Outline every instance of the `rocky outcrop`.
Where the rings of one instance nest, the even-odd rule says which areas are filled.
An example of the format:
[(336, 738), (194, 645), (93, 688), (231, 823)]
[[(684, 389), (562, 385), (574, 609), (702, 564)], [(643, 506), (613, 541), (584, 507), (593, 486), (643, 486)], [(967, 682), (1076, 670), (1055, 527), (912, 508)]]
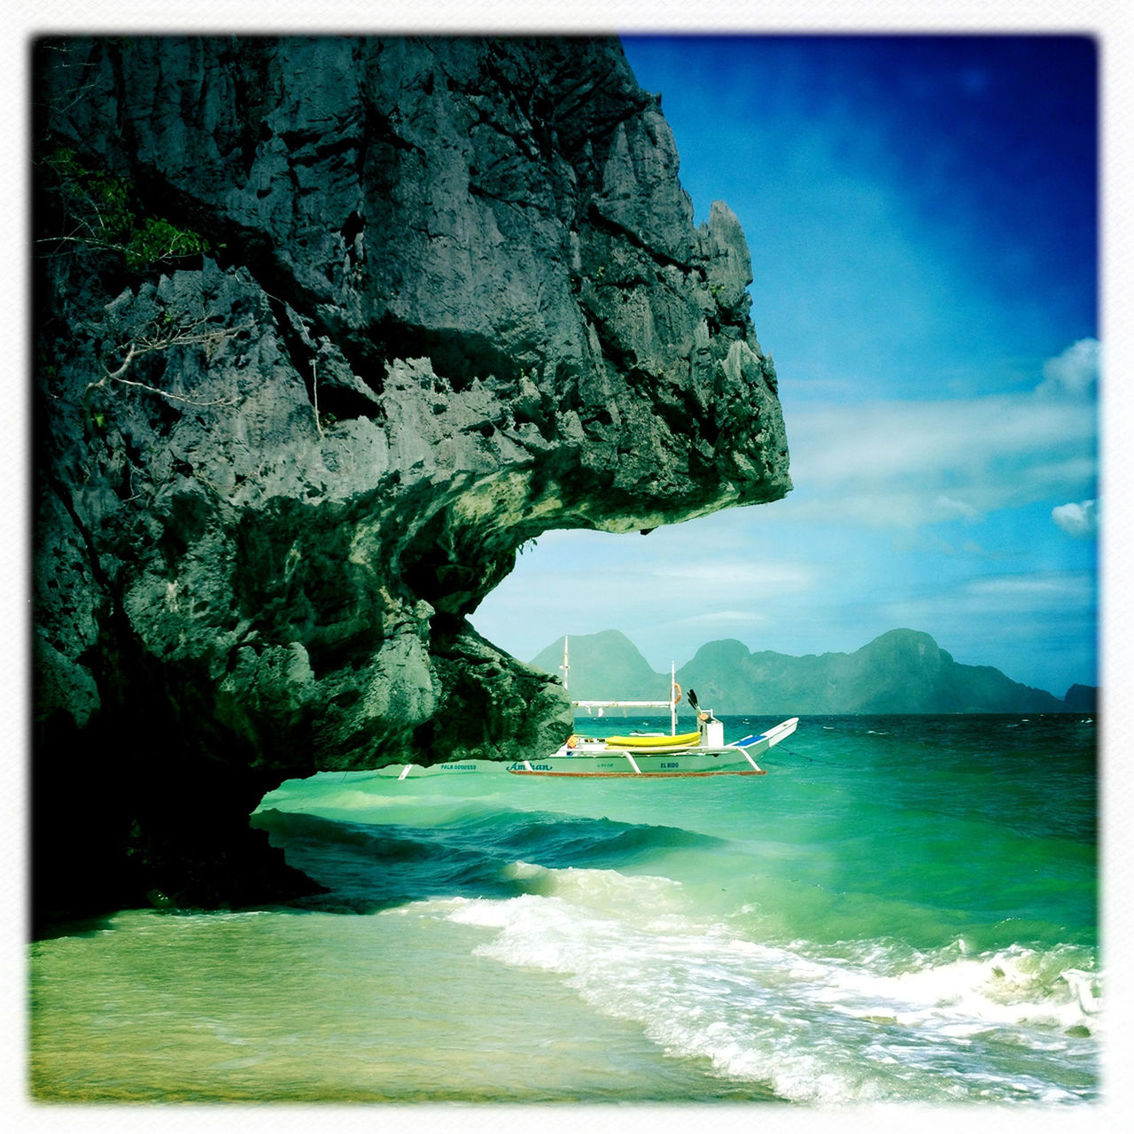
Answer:
[(248, 849), (246, 814), (283, 777), (411, 759), (509, 757), (555, 745), (571, 719), (561, 688), (480, 638), (465, 619), (511, 567), (518, 547), (548, 528), (642, 529), (785, 494), (790, 481), (773, 365), (758, 344), (748, 313), (749, 254), (735, 217), (720, 203), (696, 230), (658, 98), (639, 89), (614, 39), (137, 38), (44, 40), (36, 45), (34, 735), (36, 893), (41, 905), (122, 902), (156, 887), (178, 901), (240, 900), (293, 886)]

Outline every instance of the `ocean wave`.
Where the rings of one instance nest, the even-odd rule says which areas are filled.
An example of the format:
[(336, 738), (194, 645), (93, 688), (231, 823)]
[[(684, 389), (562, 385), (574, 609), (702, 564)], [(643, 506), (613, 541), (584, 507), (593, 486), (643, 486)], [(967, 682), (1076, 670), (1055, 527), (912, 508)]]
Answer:
[[(265, 807), (253, 816), (253, 825), (267, 832), (273, 844), (283, 849), (289, 863), (325, 888), (327, 892), (297, 901), (300, 908), (368, 913), (400, 903), (444, 895), (495, 898), (571, 891), (576, 877), (621, 878), (616, 872), (592, 869), (590, 863), (616, 864), (625, 868), (657, 854), (715, 848), (721, 840), (672, 827), (643, 825), (541, 812), (472, 810), (432, 826), (371, 822)], [(539, 870), (519, 871), (516, 863), (539, 863)]]
[(493, 862), (501, 868), (515, 861), (530, 860), (555, 869), (599, 865), (624, 867), (652, 856), (678, 852), (710, 851), (724, 845), (719, 838), (671, 826), (629, 823), (603, 818), (485, 807), (463, 809), (446, 806), (445, 816), (434, 816), (434, 822), (421, 822), (430, 816), (419, 811), (417, 823), (374, 821), (385, 817), (371, 812), (347, 817), (325, 805), (320, 811), (262, 807), (252, 818), (253, 825), (267, 831), (301, 870), (310, 865), (314, 854), (325, 868), (319, 881), (335, 885), (334, 854), (342, 851), (344, 868), (361, 855), (374, 864), (384, 863), (391, 868), (434, 860), (449, 878), (454, 860)]
[(766, 1084), (782, 1099), (819, 1104), (913, 1100), (942, 1103), (970, 1100), (1075, 1103), (1094, 1098), (1101, 1020), (1100, 981), (1083, 950), (1068, 945), (1042, 951), (1022, 946), (969, 955), (960, 941), (937, 951), (920, 952), (891, 942), (860, 942), (832, 954), (805, 941), (774, 943), (740, 938), (722, 921), (697, 915), (682, 887), (666, 877), (627, 877), (611, 870), (554, 870), (516, 863), (516, 877), (539, 882), (538, 891), (504, 899), (447, 899), (415, 907), (417, 914), (481, 927), (492, 935), (474, 951), (505, 964), (554, 972), (591, 1007), (607, 1016), (634, 1021), (668, 1056), (707, 1060), (720, 1078)]

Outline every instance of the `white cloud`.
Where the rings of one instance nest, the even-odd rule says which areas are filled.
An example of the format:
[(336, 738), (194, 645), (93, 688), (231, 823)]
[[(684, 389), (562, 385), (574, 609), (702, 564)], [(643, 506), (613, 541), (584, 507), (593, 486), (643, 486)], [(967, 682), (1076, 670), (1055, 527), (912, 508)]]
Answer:
[(908, 528), (959, 519), (978, 519), (990, 512), (1089, 491), (1098, 471), (1098, 412), (1090, 393), (1097, 370), (1098, 343), (1085, 339), (1045, 365), (1046, 380), (1034, 392), (926, 402), (900, 401), (834, 405), (807, 405), (785, 415), (796, 491), (792, 513), (810, 520), (849, 523), (875, 528)]
[(935, 507), (946, 514), (953, 514), (961, 518), (972, 519), (978, 515), (977, 509), (969, 502), (941, 494), (934, 501)]
[(1036, 575), (1006, 575), (972, 580), (965, 585), (964, 592), (974, 596), (990, 596), (1012, 598), (1063, 600), (1081, 591), (1082, 578), (1071, 575), (1050, 576)]
[(1067, 571), (1007, 574), (972, 578), (950, 587), (919, 595), (900, 598), (879, 607), (882, 618), (896, 625), (908, 625), (932, 632), (946, 649), (951, 635), (947, 628), (956, 628), (956, 639), (984, 635), (993, 642), (998, 635), (1010, 633), (1010, 626), (1030, 626), (1033, 634), (1037, 625), (1052, 627), (1062, 619), (1086, 617), (1093, 612), (1097, 598), (1097, 582), (1092, 572)]
[(788, 418), (794, 480), (823, 484), (888, 481), (904, 476), (953, 474), (963, 481), (999, 462), (1057, 454), (1065, 457), (1069, 450), (1094, 445), (1096, 425), (1093, 407), (1058, 405), (1026, 395), (1003, 395), (972, 399), (931, 402), (885, 402), (800, 410)]
[(1098, 527), (1098, 509), (1096, 500), (1091, 499), (1076, 503), (1068, 503), (1052, 509), (1052, 519), (1062, 530), (1077, 538), (1089, 538), (1096, 534)]
[(1044, 380), (1036, 391), (1043, 396), (1056, 395), (1065, 395), (1077, 398), (1092, 396), (1097, 388), (1099, 374), (1101, 346), (1096, 339), (1086, 338), (1076, 342), (1057, 357), (1048, 360), (1043, 367)]
[(726, 627), (758, 625), (767, 623), (769, 619), (765, 613), (749, 610), (721, 610), (701, 613), (680, 618), (675, 620), (675, 624), (711, 627), (720, 625)]
[(705, 563), (689, 559), (682, 562), (656, 566), (649, 573), (656, 578), (675, 579), (708, 588), (722, 589), (745, 594), (779, 594), (808, 590), (817, 582), (817, 571), (811, 564), (791, 563), (730, 561), (719, 559)]

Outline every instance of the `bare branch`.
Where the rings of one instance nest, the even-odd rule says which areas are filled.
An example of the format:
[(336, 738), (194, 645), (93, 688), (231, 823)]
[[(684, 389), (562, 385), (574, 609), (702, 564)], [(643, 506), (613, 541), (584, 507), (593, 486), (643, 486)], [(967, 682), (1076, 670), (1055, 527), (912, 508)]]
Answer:
[(178, 325), (162, 331), (157, 327), (148, 335), (144, 333), (127, 344), (126, 355), (121, 364), (113, 371), (103, 364), (104, 376), (96, 382), (89, 383), (86, 390), (103, 388), (108, 380), (156, 394), (173, 401), (203, 407), (236, 404), (236, 397), (212, 400), (203, 400), (177, 394), (137, 381), (127, 379), (123, 376), (136, 359), (150, 353), (167, 349), (174, 346), (195, 345), (215, 345), (253, 326), (250, 322), (230, 328), (218, 328), (205, 331), (195, 330), (208, 320), (202, 318), (192, 323)]
[(312, 375), (312, 384), (313, 406), (314, 418), (317, 431), (321, 439), (325, 434), (320, 419), (318, 404), (318, 383), (315, 358), (311, 359)]
[[(39, 238), (34, 241), (35, 244), (51, 244), (70, 243), (81, 244), (100, 249), (125, 253), (126, 249), (123, 245), (98, 239), (92, 236), (58, 235), (50, 237)], [(85, 223), (80, 222), (80, 227), (91, 228)]]
[[(106, 372), (106, 377), (116, 380), (120, 378), (126, 371), (138, 352), (134, 343), (130, 343), (127, 355), (121, 366), (113, 372), (108, 370)], [(99, 385), (103, 385), (100, 380)], [(104, 364), (104, 370), (106, 369)]]
[[(108, 373), (106, 377), (125, 385), (144, 390), (153, 393), (170, 400), (201, 407), (206, 407), (222, 405), (234, 405), (237, 401), (236, 397), (232, 397), (208, 401), (196, 399), (180, 395), (151, 386), (147, 384), (119, 377)], [(97, 383), (92, 383), (90, 388), (102, 386), (104, 379)]]

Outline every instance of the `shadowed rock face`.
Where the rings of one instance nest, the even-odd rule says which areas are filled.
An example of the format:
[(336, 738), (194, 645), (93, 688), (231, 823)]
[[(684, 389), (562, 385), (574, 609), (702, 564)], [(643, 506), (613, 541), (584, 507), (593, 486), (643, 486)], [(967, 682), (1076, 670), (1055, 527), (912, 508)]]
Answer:
[(791, 485), (773, 366), (758, 345), (748, 312), (749, 254), (736, 218), (720, 203), (698, 230), (677, 176), (678, 157), (656, 98), (638, 89), (616, 40), (245, 38), (64, 39), (37, 44), (34, 658), (36, 893), (45, 907), (119, 902), (155, 888), (200, 904), (258, 899), (295, 881), (268, 873), (245, 820), (264, 790), (286, 777), (400, 761), (514, 756), (552, 748), (570, 727), (562, 688), (482, 640), (465, 619), (511, 568), (519, 545), (550, 528), (640, 529), (783, 496)]

